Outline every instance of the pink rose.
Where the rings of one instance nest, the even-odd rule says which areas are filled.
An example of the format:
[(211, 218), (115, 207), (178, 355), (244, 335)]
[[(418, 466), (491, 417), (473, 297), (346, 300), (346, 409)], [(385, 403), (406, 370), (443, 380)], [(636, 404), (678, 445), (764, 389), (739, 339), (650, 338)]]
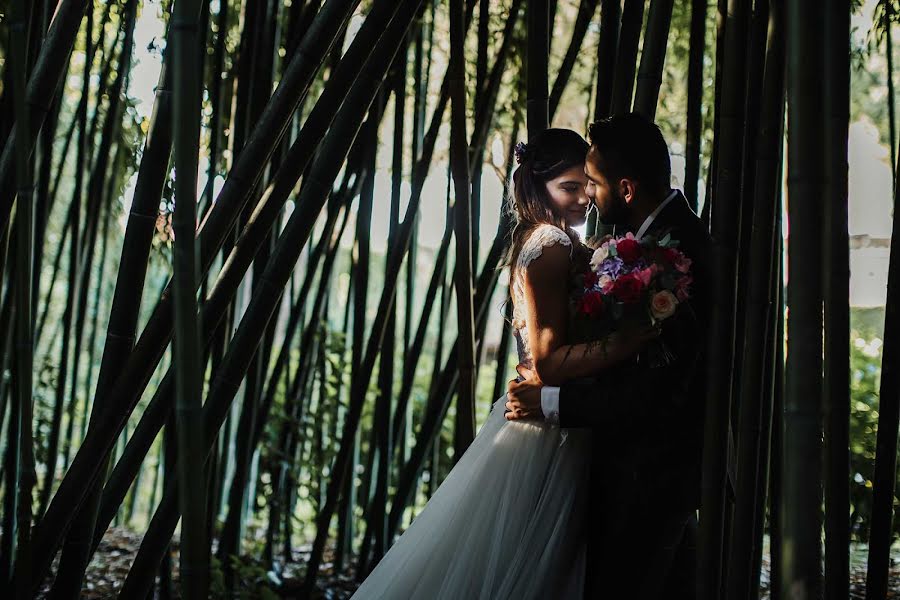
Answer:
[(678, 302), (675, 296), (669, 290), (664, 290), (655, 294), (652, 298), (650, 307), (652, 316), (658, 320), (662, 320), (668, 318), (675, 312)]
[(676, 259), (674, 263), (675, 269), (682, 273), (688, 273), (692, 263), (691, 259), (687, 257), (680, 253), (680, 256)]
[(649, 286), (652, 278), (655, 273), (652, 267), (637, 271), (634, 272), (640, 280), (644, 286)]
[(693, 280), (693, 278), (689, 275), (685, 275), (677, 280), (675, 286), (675, 293), (679, 301), (686, 301), (690, 296), (689, 291), (689, 287)]

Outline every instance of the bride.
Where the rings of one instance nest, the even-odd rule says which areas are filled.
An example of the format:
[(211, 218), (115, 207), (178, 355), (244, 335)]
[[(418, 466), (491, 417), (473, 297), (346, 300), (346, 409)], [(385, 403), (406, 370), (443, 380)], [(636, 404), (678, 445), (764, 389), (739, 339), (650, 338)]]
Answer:
[[(359, 588), (353, 599), (474, 599), (583, 598), (585, 543), (584, 532), (590, 440), (586, 430), (560, 430), (552, 420), (506, 421), (504, 397), (496, 401), (487, 422), (423, 510)], [(636, 353), (646, 338), (642, 335), (625, 338), (612, 334), (603, 345), (566, 345), (571, 282), (580, 260), (586, 268), (585, 248), (571, 228), (585, 223), (588, 202), (584, 164), (589, 144), (572, 130), (548, 129), (515, 149), (519, 166), (513, 176), (516, 224), (512, 236), (510, 269), (514, 332), (520, 361), (547, 385), (558, 385), (566, 380), (593, 375)]]

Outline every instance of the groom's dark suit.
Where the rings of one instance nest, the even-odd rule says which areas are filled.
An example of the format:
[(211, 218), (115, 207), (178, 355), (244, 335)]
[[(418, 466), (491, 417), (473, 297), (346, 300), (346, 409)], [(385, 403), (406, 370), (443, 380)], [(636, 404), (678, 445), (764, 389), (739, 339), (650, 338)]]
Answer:
[(679, 247), (692, 261), (691, 311), (681, 307), (674, 317), (664, 322), (662, 338), (676, 358), (668, 365), (650, 369), (644, 356), (624, 364), (594, 382), (574, 382), (561, 386), (559, 414), (561, 427), (591, 427), (593, 444), (586, 598), (671, 600), (695, 597), (693, 546), (699, 502), (706, 370), (706, 341), (710, 299), (710, 236), (700, 219), (695, 215), (680, 192), (657, 216), (646, 234), (661, 237), (667, 233), (680, 242)]

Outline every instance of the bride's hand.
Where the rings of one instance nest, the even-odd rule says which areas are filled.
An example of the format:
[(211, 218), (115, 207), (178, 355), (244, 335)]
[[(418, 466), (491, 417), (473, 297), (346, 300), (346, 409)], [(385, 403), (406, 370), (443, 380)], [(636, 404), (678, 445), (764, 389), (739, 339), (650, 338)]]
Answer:
[(508, 383), (508, 387), (505, 418), (510, 421), (524, 419), (543, 419), (544, 417), (541, 407), (541, 391), (543, 384), (535, 372), (520, 364), (516, 368), (523, 380), (513, 379)]

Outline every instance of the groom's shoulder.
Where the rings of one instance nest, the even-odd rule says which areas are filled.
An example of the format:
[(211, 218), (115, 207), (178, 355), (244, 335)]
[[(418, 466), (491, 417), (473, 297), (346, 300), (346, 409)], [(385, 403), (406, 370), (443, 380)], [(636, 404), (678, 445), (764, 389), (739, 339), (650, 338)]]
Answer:
[(691, 250), (697, 253), (705, 254), (711, 246), (712, 242), (708, 229), (702, 219), (695, 214), (686, 204), (683, 209), (674, 213), (668, 223), (667, 232), (680, 242), (683, 250)]

